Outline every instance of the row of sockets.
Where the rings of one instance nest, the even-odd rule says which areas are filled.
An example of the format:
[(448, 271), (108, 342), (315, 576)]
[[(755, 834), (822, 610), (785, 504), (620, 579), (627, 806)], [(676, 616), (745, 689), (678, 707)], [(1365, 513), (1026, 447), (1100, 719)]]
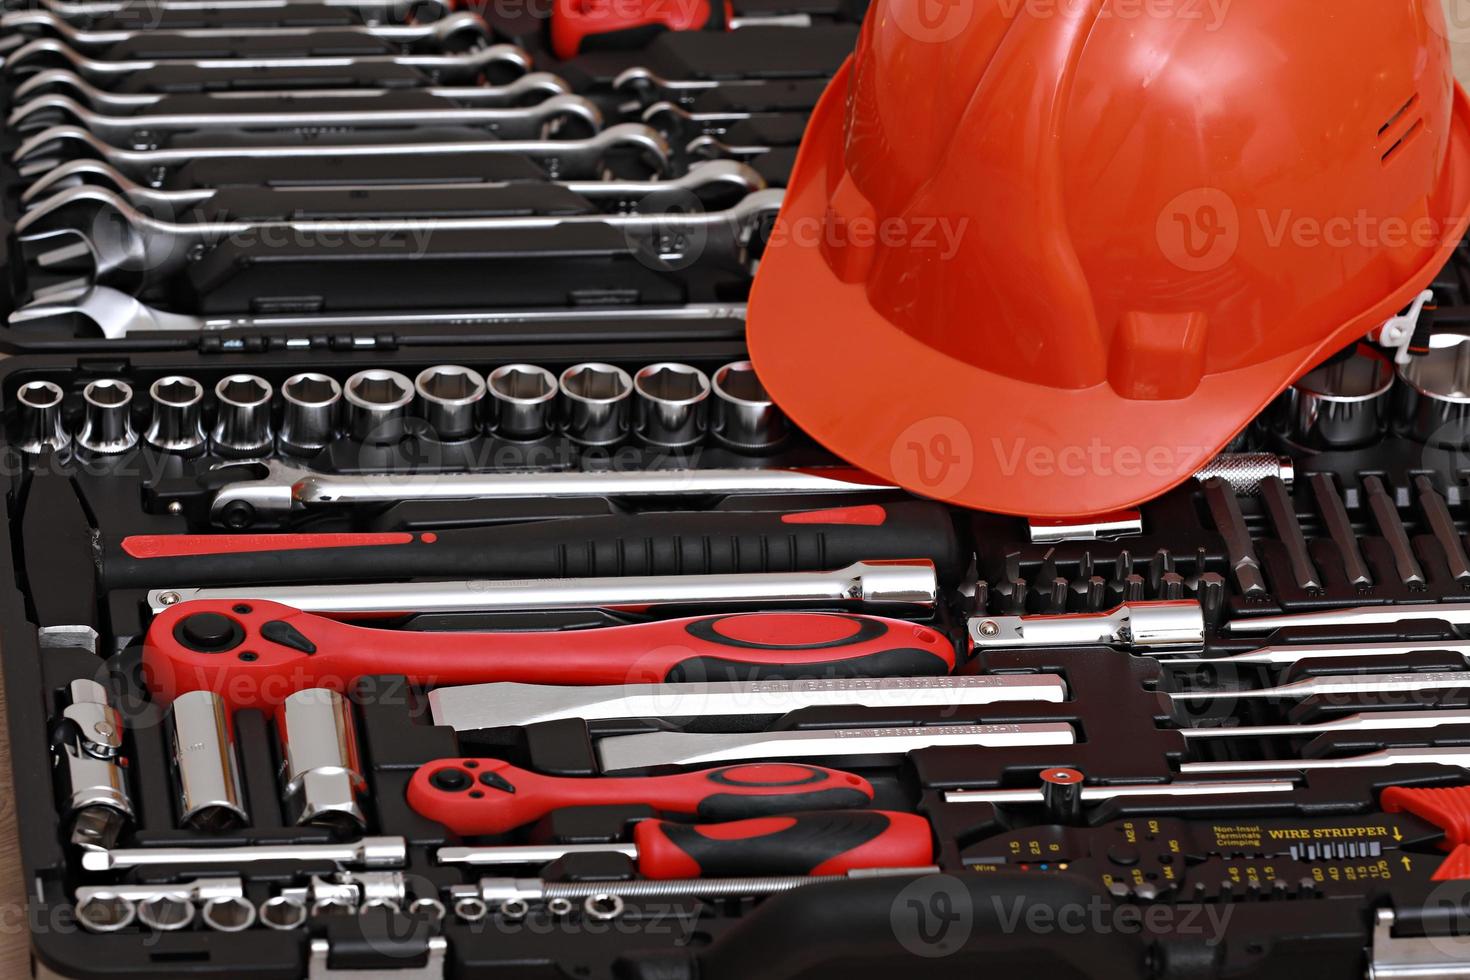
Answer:
[[(341, 383), (318, 371), (293, 375), (281, 385), (278, 424), (274, 386), (255, 374), (231, 374), (213, 386), (214, 422), (205, 432), (205, 386), (189, 376), (173, 375), (158, 379), (148, 389), (148, 421), (141, 440), (159, 451), (188, 454), (209, 448), (233, 456), (261, 455), (278, 446), (284, 454), (313, 455), (342, 434), (363, 442), (382, 443), (400, 440), (418, 420), (441, 442), (457, 442), (485, 434), (512, 441), (533, 441), (558, 432), (582, 446), (614, 446), (632, 436), (649, 447), (677, 450), (697, 447), (709, 435), (730, 448), (759, 452), (777, 447), (788, 435), (788, 422), (763, 389), (748, 361), (724, 365), (711, 376), (688, 364), (660, 361), (631, 374), (615, 365), (589, 362), (573, 365), (557, 376), (537, 365), (503, 365), (485, 376), (463, 365), (439, 365), (424, 369), (415, 378), (387, 369), (361, 370)], [(132, 449), (141, 438), (134, 425), (134, 389), (122, 379), (102, 379), (89, 383), (82, 392), (83, 418), (74, 444), (87, 454), (112, 455)], [(17, 391), (17, 447), (28, 453), (66, 450), (74, 443), (63, 412), (64, 390), (53, 382), (41, 380), (23, 383)]]

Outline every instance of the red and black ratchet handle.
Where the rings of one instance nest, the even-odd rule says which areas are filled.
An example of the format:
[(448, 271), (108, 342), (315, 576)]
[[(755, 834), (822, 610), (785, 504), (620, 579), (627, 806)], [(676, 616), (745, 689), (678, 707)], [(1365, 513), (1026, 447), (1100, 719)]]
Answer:
[(553, 51), (562, 60), (572, 59), (579, 54), (599, 50), (642, 47), (663, 31), (684, 31), (722, 28), (732, 17), (729, 0), (713, 3), (708, 0), (555, 0), (550, 17), (550, 38)]
[(662, 776), (634, 777), (553, 777), (523, 770), (499, 759), (440, 759), (419, 767), (409, 784), (406, 798), (414, 811), (462, 836), (497, 835), (534, 822), (563, 807), (629, 804), (645, 804), (665, 813), (684, 815), (707, 821), (726, 821), (803, 811), (858, 808), (872, 803), (874, 790), (867, 780), (853, 774), (810, 765), (787, 763), (750, 763)]
[(876, 810), (849, 810), (791, 814), (712, 824), (687, 824), (646, 819), (634, 825), (633, 834), (639, 873), (648, 878), (741, 877), (772, 875), (836, 875), (859, 869), (919, 867), (931, 864), (935, 854), (929, 821), (915, 814)]
[(383, 674), (404, 675), (415, 685), (450, 685), (501, 681), (567, 685), (943, 675), (953, 671), (956, 651), (948, 636), (934, 629), (898, 620), (847, 614), (766, 612), (696, 617), (583, 630), (522, 632), (414, 631), (355, 626), (267, 601), (193, 600), (173, 605), (155, 617), (145, 637), (142, 660), (145, 681), (156, 700), (166, 704), (182, 693), (200, 689), (218, 692), (229, 707), (271, 707), (298, 690), (320, 686), (345, 691), (358, 677)]
[(104, 588), (194, 587), (368, 581), (396, 578), (576, 578), (648, 575), (827, 571), (861, 561), (931, 559), (943, 582), (954, 583), (964, 570), (953, 519), (941, 504), (911, 501), (806, 511), (671, 513), (586, 517), (430, 531), (366, 533), (278, 533), (142, 535), (98, 542), (96, 557)]

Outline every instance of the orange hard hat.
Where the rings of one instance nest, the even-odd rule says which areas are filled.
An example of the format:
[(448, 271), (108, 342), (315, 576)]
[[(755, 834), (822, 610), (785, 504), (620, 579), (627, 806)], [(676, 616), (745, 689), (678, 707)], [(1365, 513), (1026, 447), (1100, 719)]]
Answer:
[(749, 344), (758, 373), (778, 404), (828, 449), (921, 495), (1011, 514), (1068, 518), (1134, 506), (1185, 480), (1220, 450), (1294, 379), (1405, 308), (1444, 265), (1470, 222), (1470, 103), (1455, 81), (1440, 0), (1282, 0), (1214, 4), (1196, 0), (875, 0), (854, 53), (815, 108), (749, 302)]

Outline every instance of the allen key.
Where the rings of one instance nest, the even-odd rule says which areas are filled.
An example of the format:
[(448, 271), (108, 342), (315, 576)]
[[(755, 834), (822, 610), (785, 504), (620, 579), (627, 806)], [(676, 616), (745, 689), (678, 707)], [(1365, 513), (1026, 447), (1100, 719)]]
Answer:
[(1285, 547), (1295, 583), (1302, 590), (1309, 593), (1321, 592), (1322, 587), (1321, 578), (1310, 556), (1307, 543), (1300, 524), (1292, 497), (1284, 482), (1279, 477), (1269, 477), (1260, 482), (1260, 492), (1263, 503), (1279, 540)]
[(479, 107), (390, 110), (332, 110), (311, 109), (296, 111), (152, 114), (143, 116), (99, 114), (64, 95), (39, 96), (12, 111), (7, 124), (21, 134), (41, 131), (56, 126), (76, 125), (117, 146), (132, 147), (140, 130), (155, 134), (184, 131), (211, 134), (222, 131), (233, 134), (243, 130), (258, 132), (278, 130), (293, 131), (316, 127), (362, 130), (442, 126), (478, 127), (506, 139), (544, 139), (570, 121), (593, 133), (602, 129), (602, 114), (595, 104), (579, 95), (557, 95), (525, 107)]
[(64, 191), (21, 217), (14, 225), (20, 241), (43, 240), (66, 230), (83, 234), (97, 227), (127, 228), (129, 232), (91, 241), (99, 274), (108, 277), (120, 274), (142, 286), (161, 281), (185, 267), (197, 253), (234, 236), (252, 235), (269, 229), (299, 236), (318, 234), (431, 234), (436, 231), (517, 232), (528, 230), (607, 226), (627, 234), (661, 238), (680, 232), (693, 233), (728, 227), (743, 246), (765, 220), (776, 215), (784, 192), (772, 189), (752, 194), (725, 211), (696, 213), (579, 215), (562, 217), (526, 216), (513, 217), (278, 221), (226, 221), (187, 223), (161, 221), (139, 211), (113, 193), (94, 187), (79, 187)]
[(544, 165), (552, 179), (598, 176), (607, 157), (616, 152), (633, 152), (653, 171), (663, 176), (670, 172), (672, 152), (666, 141), (653, 129), (637, 122), (612, 125), (584, 139), (495, 140), (406, 143), (245, 145), (137, 150), (115, 147), (81, 127), (67, 126), (50, 127), (21, 142), (11, 157), (25, 179), (43, 174), (68, 159), (89, 156), (103, 160), (132, 179), (144, 182), (160, 179), (172, 170), (200, 159), (256, 160), (268, 165), (272, 160), (353, 157), (373, 158), (466, 155), (525, 155)]
[(1357, 589), (1371, 588), (1375, 581), (1368, 569), (1360, 548), (1359, 541), (1346, 510), (1345, 504), (1332, 475), (1325, 473), (1313, 473), (1310, 478), (1311, 487), (1323, 522), (1342, 559), (1348, 580)]
[(458, 11), (429, 23), (338, 25), (319, 27), (292, 26), (207, 28), (157, 28), (137, 30), (100, 30), (76, 26), (59, 14), (46, 10), (12, 10), (0, 15), (0, 32), (14, 32), (21, 37), (53, 35), (75, 50), (102, 49), (140, 37), (152, 39), (190, 38), (204, 40), (226, 40), (249, 37), (299, 37), (321, 32), (368, 37), (398, 44), (414, 44), (432, 41), (444, 45), (461, 40), (490, 41), (492, 30), (480, 15), (467, 11)]
[(1414, 553), (1398, 511), (1396, 502), (1386, 489), (1381, 478), (1369, 475), (1363, 478), (1363, 485), (1368, 504), (1381, 535), (1389, 546), (1397, 572), (1403, 585), (1412, 590), (1422, 590), (1425, 585), (1425, 575)]

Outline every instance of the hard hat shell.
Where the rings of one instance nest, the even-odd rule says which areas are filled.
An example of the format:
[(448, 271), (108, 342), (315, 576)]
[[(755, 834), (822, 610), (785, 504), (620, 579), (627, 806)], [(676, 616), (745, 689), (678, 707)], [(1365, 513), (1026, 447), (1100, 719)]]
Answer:
[(1097, 514), (1135, 505), (1183, 481), (1216, 454), (1292, 380), (1407, 306), (1445, 264), (1470, 223), (1470, 103), (1453, 78), (1444, 15), (1437, 0), (1279, 0), (1212, 5), (1192, 0), (1132, 4), (1106, 0), (875, 0), (854, 53), (816, 106), (751, 296), (747, 333), (756, 370), (781, 408), (833, 452), (916, 493), (986, 510), (1045, 517)]

